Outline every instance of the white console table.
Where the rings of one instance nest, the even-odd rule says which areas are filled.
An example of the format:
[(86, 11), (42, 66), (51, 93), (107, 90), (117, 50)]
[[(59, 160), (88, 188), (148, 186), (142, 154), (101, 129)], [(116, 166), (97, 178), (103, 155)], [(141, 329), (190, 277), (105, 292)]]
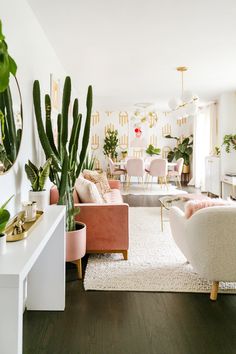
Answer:
[(63, 311), (65, 307), (65, 206), (50, 206), (44, 214), (39, 222), (27, 239), (20, 241), (7, 243), (6, 253), (0, 256), (0, 354), (22, 354), (23, 319), (23, 304), (24, 282), (27, 278), (27, 293), (26, 306), (28, 310), (38, 310)]

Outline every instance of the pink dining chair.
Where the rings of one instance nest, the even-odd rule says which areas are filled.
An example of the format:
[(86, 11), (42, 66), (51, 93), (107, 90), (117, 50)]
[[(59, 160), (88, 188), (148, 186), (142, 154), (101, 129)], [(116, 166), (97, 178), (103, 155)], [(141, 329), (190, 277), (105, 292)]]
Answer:
[(179, 184), (179, 187), (182, 188), (181, 183), (181, 176), (183, 168), (184, 163), (184, 159), (183, 158), (179, 158), (176, 162), (176, 165), (173, 170), (168, 171), (168, 179), (173, 178), (175, 179), (176, 185)]
[(131, 179), (131, 177), (138, 177), (138, 183), (141, 178), (141, 180), (143, 185), (144, 181), (145, 169), (144, 164), (144, 160), (141, 158), (131, 158), (129, 159), (128, 159), (126, 164), (127, 178), (127, 187), (129, 187)]
[(147, 166), (145, 170), (147, 174), (147, 183), (149, 179), (150, 176), (152, 179), (152, 183), (154, 177), (157, 177), (157, 182), (159, 178), (162, 187), (163, 181), (168, 189), (167, 180), (168, 166), (167, 161), (166, 159), (156, 158), (150, 162), (150, 166), (149, 167)]
[(111, 158), (108, 158), (108, 162), (110, 170), (111, 177), (114, 178), (119, 177), (119, 179), (121, 175), (122, 175), (126, 176), (126, 169), (121, 168), (117, 168), (115, 164)]

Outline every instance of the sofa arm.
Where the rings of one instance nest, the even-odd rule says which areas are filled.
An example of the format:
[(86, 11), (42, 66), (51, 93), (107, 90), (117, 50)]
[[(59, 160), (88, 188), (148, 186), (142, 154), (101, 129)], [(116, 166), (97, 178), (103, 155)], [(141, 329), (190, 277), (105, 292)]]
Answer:
[(128, 250), (129, 242), (129, 208), (128, 204), (86, 204), (76, 204), (76, 206), (80, 207), (80, 213), (76, 216), (76, 220), (85, 223), (87, 227), (87, 245), (86, 243), (87, 252), (99, 250), (99, 251), (118, 250)]
[(110, 180), (108, 181), (111, 189), (119, 189), (120, 191), (121, 187), (121, 184), (119, 180)]
[(174, 238), (175, 242), (179, 248), (188, 260), (188, 249), (186, 241), (186, 236), (187, 238), (186, 231), (186, 224), (187, 220), (183, 211), (177, 207), (173, 206), (170, 210), (170, 224), (173, 240)]

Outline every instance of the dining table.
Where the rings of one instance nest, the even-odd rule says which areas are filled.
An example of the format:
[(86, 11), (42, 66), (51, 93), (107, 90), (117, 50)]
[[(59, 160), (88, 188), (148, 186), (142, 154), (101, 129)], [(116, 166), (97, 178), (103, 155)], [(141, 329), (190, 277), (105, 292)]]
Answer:
[[(124, 160), (121, 160), (117, 162), (114, 162), (115, 166), (117, 166), (119, 168), (125, 168), (126, 164), (128, 159), (135, 158), (133, 157), (128, 157)], [(167, 161), (168, 170), (170, 170), (174, 169), (175, 166), (177, 166), (177, 162), (169, 162)], [(148, 157), (146, 158), (142, 158), (144, 159), (145, 167), (146, 169), (147, 167), (148, 166), (149, 166), (153, 158)]]

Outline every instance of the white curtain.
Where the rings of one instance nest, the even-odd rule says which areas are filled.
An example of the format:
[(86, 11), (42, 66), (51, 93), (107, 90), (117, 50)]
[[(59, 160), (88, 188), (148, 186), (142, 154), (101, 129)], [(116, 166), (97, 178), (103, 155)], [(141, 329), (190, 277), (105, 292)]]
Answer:
[(193, 177), (188, 185), (193, 185), (197, 188), (201, 188), (202, 191), (205, 191), (205, 158), (210, 155), (217, 143), (217, 128), (216, 105), (214, 104), (199, 109), (198, 114), (194, 118), (194, 131), (193, 160)]

